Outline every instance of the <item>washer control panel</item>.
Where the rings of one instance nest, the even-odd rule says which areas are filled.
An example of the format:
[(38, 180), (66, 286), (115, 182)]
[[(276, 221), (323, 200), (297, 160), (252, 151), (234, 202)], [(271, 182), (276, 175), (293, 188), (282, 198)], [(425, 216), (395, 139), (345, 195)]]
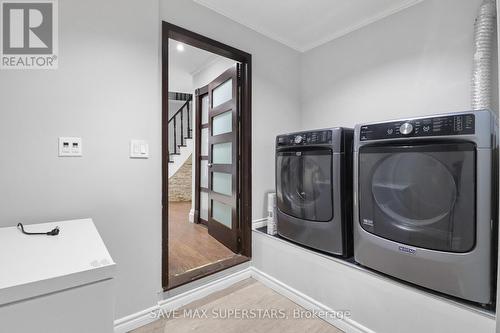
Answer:
[(292, 134), (281, 135), (277, 137), (277, 146), (299, 146), (311, 144), (332, 144), (332, 130), (319, 130), (321, 131), (304, 132)]
[(401, 138), (414, 137), (428, 137), (439, 136), (462, 135), (475, 134), (475, 118), (474, 114), (463, 114), (463, 115), (423, 118), (404, 121), (391, 122), (385, 123), (361, 126), (360, 133), (360, 141), (364, 141)]

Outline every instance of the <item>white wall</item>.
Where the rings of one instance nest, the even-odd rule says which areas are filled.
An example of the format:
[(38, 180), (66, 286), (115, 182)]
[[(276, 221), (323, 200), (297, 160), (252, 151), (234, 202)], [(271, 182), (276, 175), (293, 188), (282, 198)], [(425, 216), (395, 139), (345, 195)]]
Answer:
[(214, 62), (210, 63), (207, 67), (203, 68), (195, 73), (193, 73), (193, 86), (197, 89), (207, 85), (225, 71), (231, 67), (237, 62), (234, 60), (222, 57), (218, 57)]
[[(59, 0), (59, 69), (52, 71), (0, 71), (0, 150), (2, 154), (0, 165), (0, 226), (14, 226), (19, 222), (28, 223), (89, 217), (93, 218), (118, 267), (116, 316), (120, 317), (153, 305), (161, 288), (161, 128), (159, 42), (160, 23), (158, 13), (158, 0), (131, 1), (115, 0)], [(83, 158), (58, 158), (58, 136), (79, 136), (83, 138)], [(149, 140), (152, 157), (148, 160), (129, 160), (129, 141), (133, 138)]]
[(191, 74), (177, 67), (174, 62), (169, 62), (169, 91), (174, 92), (191, 93), (192, 90), (193, 92), (192, 78)]
[(181, 0), (160, 0), (160, 19), (217, 40), (252, 54), (253, 65), (252, 106), (252, 136), (252, 171), (253, 175), (252, 196), (252, 218), (256, 219), (266, 216), (265, 207), (265, 192), (274, 190), (274, 144), (276, 135), (285, 132), (295, 130), (300, 127), (299, 102), (299, 77), (300, 53), (269, 39), (210, 10), (191, 1)]
[[(468, 109), (472, 52), (472, 24), (480, 0), (428, 0), (418, 5), (302, 55), (195, 3), (187, 0), (87, 0), (65, 0), (59, 2), (60, 50), (59, 69), (54, 71), (1, 71), (0, 76), (0, 150), (3, 156), (0, 165), (0, 226), (14, 226), (20, 221), (27, 223), (88, 217), (93, 218), (119, 268), (117, 310), (117, 318), (146, 308), (156, 303), (161, 287), (161, 146), (160, 67), (158, 1), (162, 19), (251, 53), (253, 57), (253, 220), (265, 216), (265, 192), (274, 189), (274, 141), (277, 134), (303, 128), (343, 125), (351, 126), (357, 122), (417, 114)], [(63, 159), (57, 157), (57, 136), (82, 136), (84, 157)], [(150, 140), (150, 160), (132, 160), (128, 158), (129, 141), (133, 138)]]
[(301, 99), (302, 127), (306, 129), (331, 126), (354, 126), (356, 123), (470, 109), (471, 101), (471, 83), (473, 51), (473, 25), (481, 0), (426, 0), (421, 3), (303, 54), (301, 70)]
[(415, 288), (392, 280), (345, 264), (325, 255), (321, 255), (263, 233), (253, 231), (253, 252), (252, 265), (257, 269), (269, 275), (283, 284), (304, 294), (333, 311), (348, 310), (351, 314), (351, 323), (368, 332), (393, 333), (440, 333), (444, 332), (463, 333), (475, 332), (490, 333), (495, 332), (495, 320), (492, 316), (470, 310), (459, 304), (441, 298)]
[[(353, 127), (357, 123), (438, 113), (471, 110), (471, 85), (473, 54), (473, 24), (482, 0), (426, 0), (421, 3), (305, 53), (301, 56), (301, 125), (303, 129), (339, 126)], [(354, 269), (284, 243), (254, 234), (253, 261), (255, 267), (324, 304), (335, 309), (351, 309), (355, 321), (377, 332), (494, 332), (495, 320), (399, 283)], [(303, 267), (300, 271), (295, 270), (297, 266)], [(498, 106), (498, 96), (494, 103)]]
[[(0, 76), (0, 148), (3, 155), (0, 168), (0, 226), (13, 226), (21, 221), (26, 223), (92, 217), (118, 266), (117, 293), (117, 319), (154, 305), (161, 290), (161, 160), (160, 27), (158, 0), (131, 1), (117, 0), (59, 1), (60, 62), (58, 71), (1, 71)], [(162, 0), (161, 5), (161, 18), (252, 53), (254, 57), (253, 106), (254, 144), (253, 148), (254, 200), (253, 218), (264, 216), (264, 192), (273, 188), (274, 135), (299, 127), (299, 54), (188, 0)], [(83, 138), (83, 158), (57, 158), (58, 136), (79, 136)], [(132, 138), (149, 140), (152, 158), (146, 160), (129, 160), (129, 142)]]

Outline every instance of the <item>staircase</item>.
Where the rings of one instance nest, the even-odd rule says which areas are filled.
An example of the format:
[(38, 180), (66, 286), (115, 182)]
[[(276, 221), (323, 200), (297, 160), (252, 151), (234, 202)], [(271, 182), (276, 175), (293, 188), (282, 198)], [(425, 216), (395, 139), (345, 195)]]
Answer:
[(192, 101), (192, 95), (188, 95), (190, 96), (178, 110), (168, 121), (169, 145), (168, 149), (169, 153), (168, 169), (169, 173), (169, 178), (173, 176), (192, 154), (194, 150), (194, 145), (192, 133), (193, 129), (192, 124), (192, 109), (191, 105)]

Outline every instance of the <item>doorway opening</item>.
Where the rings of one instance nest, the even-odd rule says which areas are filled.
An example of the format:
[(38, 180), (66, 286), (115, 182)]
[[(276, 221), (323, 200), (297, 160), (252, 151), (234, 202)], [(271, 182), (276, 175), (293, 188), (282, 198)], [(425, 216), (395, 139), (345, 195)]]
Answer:
[(165, 291), (249, 260), (251, 251), (251, 55), (244, 52), (163, 21), (162, 88), (162, 138), (163, 210), (162, 283)]

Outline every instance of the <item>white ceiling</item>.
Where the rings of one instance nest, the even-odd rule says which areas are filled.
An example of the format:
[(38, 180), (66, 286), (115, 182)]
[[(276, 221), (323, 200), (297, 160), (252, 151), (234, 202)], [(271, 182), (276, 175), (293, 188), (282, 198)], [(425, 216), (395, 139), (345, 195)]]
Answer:
[(180, 52), (176, 49), (178, 43), (177, 41), (169, 39), (169, 66), (175, 66), (176, 70), (178, 70), (192, 75), (216, 61), (219, 57), (218, 55), (184, 44), (183, 43), (184, 51)]
[(204, 6), (279, 42), (299, 51), (303, 52), (325, 43), (413, 5), (424, 0), (192, 0)]

